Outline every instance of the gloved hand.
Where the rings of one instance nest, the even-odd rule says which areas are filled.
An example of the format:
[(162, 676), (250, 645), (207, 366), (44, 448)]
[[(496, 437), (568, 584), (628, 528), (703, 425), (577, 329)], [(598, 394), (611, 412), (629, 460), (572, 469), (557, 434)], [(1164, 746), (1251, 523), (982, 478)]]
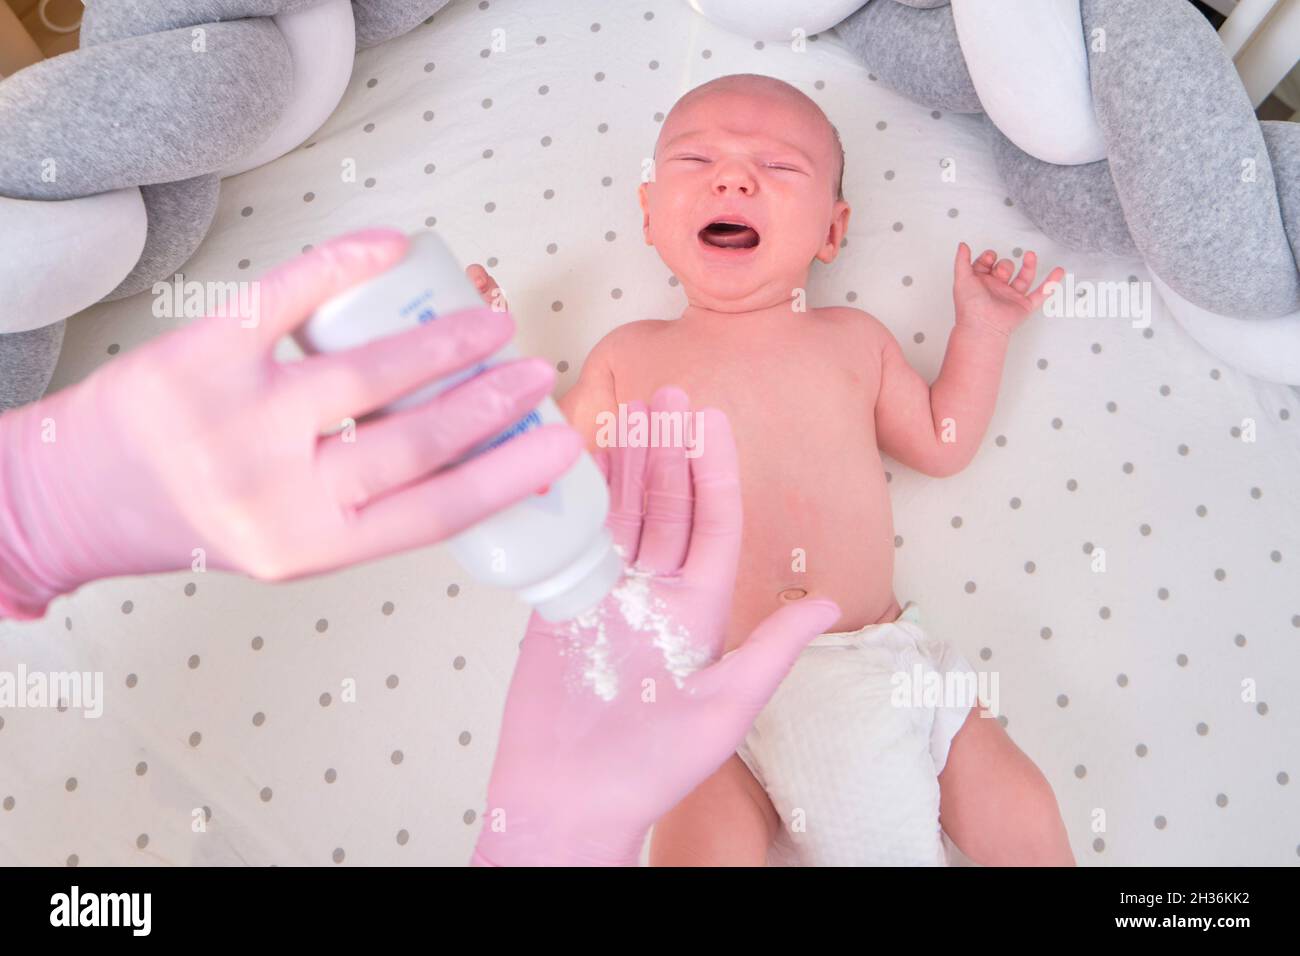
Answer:
[[(808, 642), (839, 618), (840, 610), (833, 602), (808, 598), (780, 609), (758, 626), (743, 645), (720, 659), (740, 554), (742, 515), (736, 449), (726, 417), (716, 409), (700, 412), (699, 457), (689, 458), (684, 448), (611, 448), (606, 464), (611, 490), (610, 529), (633, 567), (597, 610), (573, 622), (553, 624), (532, 616), (510, 687), (474, 863), (482, 865), (636, 865), (648, 828), (726, 761)], [(689, 405), (681, 390), (661, 389), (652, 399), (651, 412), (687, 412)], [(646, 412), (644, 403), (631, 403), (628, 415)]]
[(416, 408), (355, 424), (357, 420), (412, 390), (468, 366), (498, 350), (514, 332), (508, 314), (471, 310), (344, 352), (279, 364), (273, 346), (328, 298), (388, 268), (405, 254), (407, 238), (391, 230), (369, 230), (335, 239), (271, 271), (260, 280), (255, 314), (241, 315), (234, 305), (137, 348), (47, 399), (0, 416), (0, 616), (39, 617), (51, 598), (100, 577), (198, 567), (241, 571), (271, 581), (301, 576), (440, 541), (543, 487), (573, 464), (583, 445), (579, 434), (564, 426), (538, 428), (455, 468), (430, 474), (521, 418), (549, 392), (555, 376), (548, 363), (534, 358), (504, 363)]

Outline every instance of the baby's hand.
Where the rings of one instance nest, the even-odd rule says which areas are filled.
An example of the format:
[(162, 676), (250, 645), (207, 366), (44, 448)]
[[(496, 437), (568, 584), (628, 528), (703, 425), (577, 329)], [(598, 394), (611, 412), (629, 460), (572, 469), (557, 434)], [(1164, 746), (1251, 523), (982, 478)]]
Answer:
[(473, 263), (466, 268), (466, 274), (474, 284), (485, 304), (495, 312), (505, 312), (509, 310), (502, 291), (496, 281), (481, 264)]
[(1058, 266), (1037, 289), (1030, 292), (1036, 273), (1037, 261), (1034, 251), (1026, 251), (1020, 273), (1013, 279), (1015, 264), (1008, 259), (998, 260), (994, 250), (987, 250), (972, 263), (968, 246), (963, 242), (958, 246), (954, 274), (954, 300), (956, 308), (956, 320), (959, 325), (977, 325), (1008, 335), (1042, 305), (1051, 292), (1053, 286), (1064, 278), (1065, 271)]

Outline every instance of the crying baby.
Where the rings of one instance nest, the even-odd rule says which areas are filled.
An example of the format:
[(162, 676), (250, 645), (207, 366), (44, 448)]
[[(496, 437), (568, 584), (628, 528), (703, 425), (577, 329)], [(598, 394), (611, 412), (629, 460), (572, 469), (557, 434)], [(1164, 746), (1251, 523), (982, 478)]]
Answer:
[[(679, 318), (623, 324), (597, 343), (560, 406), (594, 450), (599, 423), (633, 400), (647, 401), (662, 385), (680, 386), (697, 407), (716, 406), (730, 418), (740, 458), (745, 534), (726, 647), (733, 648), (781, 603), (814, 595), (834, 599), (843, 611), (836, 630), (812, 641), (756, 722), (739, 750), (655, 827), (650, 856), (655, 865), (937, 865), (946, 862), (942, 833), (980, 865), (1074, 863), (1053, 791), (1039, 770), (973, 696), (939, 700), (896, 694), (897, 675), (974, 675), (959, 653), (924, 629), (916, 605), (900, 606), (893, 589), (894, 531), (882, 453), (929, 476), (944, 477), (962, 470), (976, 453), (994, 410), (1010, 334), (1036, 311), (1063, 273), (1058, 269), (1035, 289), (1036, 254), (1026, 251), (1021, 269), (989, 249), (974, 259), (965, 243), (956, 248), (953, 281), (955, 320), (939, 376), (931, 385), (909, 366), (887, 325), (863, 310), (843, 307), (805, 308), (803, 295), (814, 260), (835, 260), (852, 213), (842, 188), (845, 157), (838, 133), (820, 108), (802, 92), (774, 78), (735, 74), (693, 88), (675, 104), (662, 125), (654, 156), (654, 176), (638, 189), (645, 237), (679, 281), (688, 303)], [(495, 286), (480, 266), (470, 268), (483, 293)]]

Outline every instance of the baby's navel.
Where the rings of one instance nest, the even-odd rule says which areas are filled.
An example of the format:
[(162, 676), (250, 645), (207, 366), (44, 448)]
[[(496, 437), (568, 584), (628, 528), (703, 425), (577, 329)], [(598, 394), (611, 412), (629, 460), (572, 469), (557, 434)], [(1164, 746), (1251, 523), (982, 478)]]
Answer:
[(806, 597), (808, 592), (802, 588), (793, 587), (782, 590), (779, 595), (780, 599), (786, 601), (795, 601)]

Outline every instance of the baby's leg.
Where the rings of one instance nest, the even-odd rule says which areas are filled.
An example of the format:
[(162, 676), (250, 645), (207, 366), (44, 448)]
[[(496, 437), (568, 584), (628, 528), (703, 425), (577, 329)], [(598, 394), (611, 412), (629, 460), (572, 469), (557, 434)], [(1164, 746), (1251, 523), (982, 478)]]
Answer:
[(978, 716), (979, 708), (973, 708), (952, 742), (947, 762), (939, 777), (941, 794), (940, 823), (951, 840), (975, 863), (987, 866), (1020, 865), (1071, 866), (1075, 863), (1053, 790), (1039, 769), (1014, 743), (996, 719)]
[(722, 767), (684, 799), (654, 826), (650, 859), (651, 866), (761, 866), (765, 864), (767, 850), (780, 824), (778, 816), (765, 792), (741, 759), (733, 754)]

